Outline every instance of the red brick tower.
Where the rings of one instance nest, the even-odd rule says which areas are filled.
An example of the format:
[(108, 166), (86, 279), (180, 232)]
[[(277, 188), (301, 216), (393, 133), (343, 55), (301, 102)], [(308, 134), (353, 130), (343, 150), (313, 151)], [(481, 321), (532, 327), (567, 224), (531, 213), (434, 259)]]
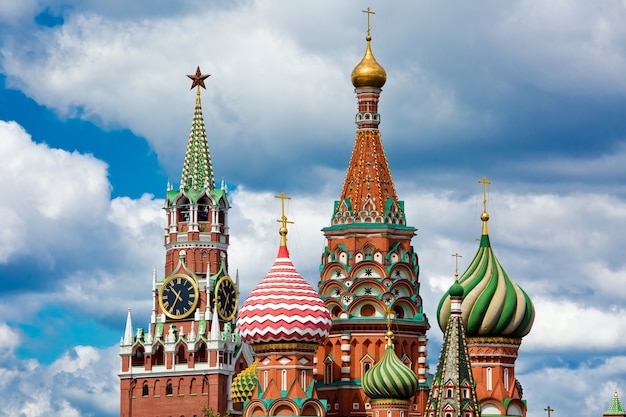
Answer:
[(172, 415), (189, 417), (202, 414), (203, 406), (223, 414), (231, 408), (230, 389), (233, 375), (251, 364), (252, 355), (249, 349), (238, 340), (233, 327), (238, 305), (237, 283), (228, 276), (228, 248), (229, 242), (228, 219), (229, 202), (226, 187), (216, 188), (201, 108), (200, 89), (209, 75), (201, 74), (199, 67), (195, 74), (188, 76), (193, 80), (192, 89), (197, 86), (196, 105), (179, 190), (168, 187), (165, 205), (167, 220), (164, 241), (166, 253), (163, 277), (158, 277), (155, 269), (153, 281), (153, 307), (151, 320), (147, 333), (141, 328), (134, 331), (129, 310), (125, 333), (120, 344), (121, 367), (120, 378), (120, 416)]
[[(526, 416), (527, 408), (521, 385), (515, 376), (515, 364), (522, 338), (530, 332), (534, 319), (534, 307), (529, 297), (507, 274), (496, 257), (490, 243), (487, 223), (490, 217), (486, 210), (486, 186), (489, 182), (483, 177), (484, 194), (482, 219), (482, 234), (479, 248), (470, 265), (459, 280), (464, 290), (462, 302), (462, 316), (467, 336), (467, 344), (474, 377), (476, 381), (476, 392), (480, 403), (482, 416)], [(443, 331), (446, 327), (450, 316), (452, 301), (447, 293), (440, 302), (438, 309), (438, 322)]]
[(369, 20), (371, 12), (368, 8), (368, 30), (365, 56), (352, 72), (352, 82), (355, 88), (358, 104), (356, 139), (340, 198), (335, 204), (330, 226), (323, 229), (327, 242), (321, 258), (319, 292), (331, 313), (333, 324), (329, 338), (320, 348), (316, 354), (319, 396), (328, 401), (328, 416), (365, 416), (372, 407), (361, 387), (361, 381), (365, 372), (384, 356), (387, 346), (382, 336), (387, 330), (386, 315), (389, 308), (394, 316), (395, 354), (418, 376), (419, 388), (411, 400), (409, 415), (420, 415), (424, 410), (428, 393), (427, 378), (426, 335), (429, 325), (422, 308), (422, 300), (419, 294), (419, 272), (418, 257), (410, 243), (416, 229), (406, 224), (404, 205), (397, 197), (378, 127), (380, 120), (378, 109), (379, 97), (387, 75), (372, 54)]

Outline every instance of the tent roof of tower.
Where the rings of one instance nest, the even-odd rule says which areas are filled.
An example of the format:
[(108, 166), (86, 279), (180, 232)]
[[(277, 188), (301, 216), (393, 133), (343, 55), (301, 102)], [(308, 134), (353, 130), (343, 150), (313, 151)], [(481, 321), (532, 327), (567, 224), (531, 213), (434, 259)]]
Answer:
[(608, 409), (603, 415), (625, 415), (626, 411), (623, 406), (619, 398), (617, 390), (615, 390), (614, 395)]
[[(465, 331), (462, 318), (458, 315), (452, 315), (446, 324), (442, 345), (436, 370), (434, 375), (433, 384), (439, 385), (439, 391), (431, 390), (427, 406), (437, 410), (436, 416), (443, 415), (442, 410), (448, 403), (455, 408), (455, 415), (463, 415), (462, 411), (469, 405), (475, 410), (480, 409), (474, 388), (474, 382), (465, 335)], [(466, 383), (472, 392), (468, 398), (462, 398), (458, 393), (451, 399), (445, 399), (444, 394), (444, 386), (450, 381), (454, 382), (455, 387), (459, 388)], [(455, 283), (446, 294), (461, 294)]]
[(180, 185), (180, 189), (191, 190), (215, 189), (215, 183), (208, 143), (202, 112), (200, 93), (200, 87), (204, 87), (204, 81), (209, 75), (200, 73), (199, 66), (195, 74), (187, 76), (193, 80), (192, 89), (197, 86), (197, 93), (195, 110), (186, 151)]

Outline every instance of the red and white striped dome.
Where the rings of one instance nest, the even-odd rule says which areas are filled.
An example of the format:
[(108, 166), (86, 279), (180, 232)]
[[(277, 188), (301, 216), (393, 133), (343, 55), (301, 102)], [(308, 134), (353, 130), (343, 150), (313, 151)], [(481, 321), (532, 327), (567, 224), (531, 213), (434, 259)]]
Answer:
[(316, 291), (303, 278), (296, 270), (290, 258), (286, 245), (280, 245), (277, 258), (269, 272), (266, 276), (249, 295), (239, 311), (236, 324), (239, 335), (244, 342), (254, 345), (269, 343), (304, 342), (321, 344), (328, 337), (331, 326), (331, 318), (328, 309)]

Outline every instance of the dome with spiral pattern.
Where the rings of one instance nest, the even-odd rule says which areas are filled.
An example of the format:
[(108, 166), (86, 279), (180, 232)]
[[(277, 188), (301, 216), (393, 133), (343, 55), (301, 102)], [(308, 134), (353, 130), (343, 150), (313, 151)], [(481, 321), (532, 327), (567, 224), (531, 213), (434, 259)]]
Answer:
[(369, 369), (364, 375), (362, 381), (362, 387), (364, 392), (372, 401), (381, 400), (409, 400), (416, 392), (418, 388), (418, 379), (415, 373), (405, 364), (398, 358), (391, 343), (389, 343), (381, 360)]
[[(522, 288), (511, 279), (500, 264), (491, 247), (487, 227), (488, 215), (485, 211), (481, 216), (483, 223), (483, 232), (478, 251), (468, 268), (459, 280), (464, 292), (462, 303), (462, 315), (468, 337), (506, 337), (521, 338), (529, 333), (533, 324), (535, 312), (532, 301)], [(445, 329), (450, 315), (451, 301), (447, 293), (439, 303), (437, 315), (440, 328)]]

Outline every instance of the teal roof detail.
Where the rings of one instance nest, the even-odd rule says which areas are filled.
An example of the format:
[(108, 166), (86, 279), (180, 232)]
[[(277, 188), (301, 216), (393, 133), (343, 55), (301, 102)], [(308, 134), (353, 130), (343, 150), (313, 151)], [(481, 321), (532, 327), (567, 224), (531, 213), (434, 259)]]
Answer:
[(200, 95), (200, 91), (198, 90), (194, 115), (188, 141), (180, 184), (180, 189), (199, 191), (207, 189), (211, 190), (215, 189), (215, 183), (213, 170), (202, 112)]
[[(529, 296), (510, 278), (497, 259), (491, 247), (486, 225), (487, 220), (483, 219), (483, 233), (478, 251), (467, 269), (459, 280), (464, 290), (462, 305), (463, 316), (468, 336), (493, 337), (514, 337), (521, 338), (529, 333), (533, 325), (535, 313), (533, 304)], [(438, 321), (441, 329), (445, 329), (450, 315), (451, 301), (447, 292), (440, 301), (437, 312)]]
[(615, 390), (613, 398), (610, 405), (609, 406), (608, 410), (604, 413), (603, 414), (604, 416), (611, 415), (622, 416), (626, 415), (626, 411), (623, 406), (619, 398), (617, 390)]

